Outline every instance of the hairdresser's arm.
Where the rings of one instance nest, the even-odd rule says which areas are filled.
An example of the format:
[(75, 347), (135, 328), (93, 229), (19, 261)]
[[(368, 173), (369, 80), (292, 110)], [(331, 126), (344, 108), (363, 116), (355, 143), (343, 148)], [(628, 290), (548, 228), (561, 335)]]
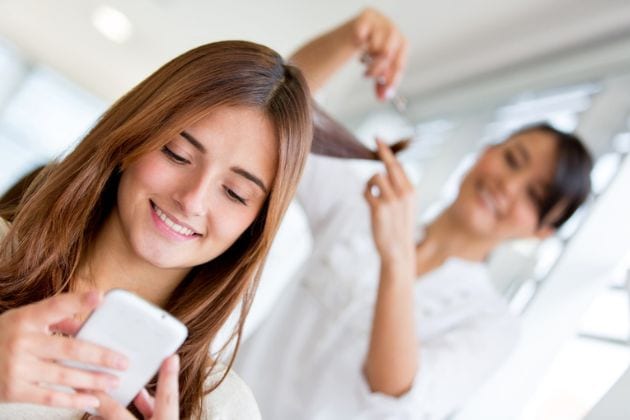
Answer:
[(380, 279), (369, 347), (364, 367), (364, 373), (371, 390), (393, 396), (400, 396), (411, 388), (418, 366), (418, 346), (415, 330), (413, 311), (413, 286), (415, 278), (415, 248), (413, 235), (414, 221), (414, 188), (406, 176), (403, 169), (387, 146), (377, 141), (379, 154), (387, 169), (387, 173), (374, 175), (368, 183), (364, 195), (370, 207), (373, 236), (381, 259)]
[(291, 56), (290, 60), (301, 68), (306, 78), (311, 91), (315, 93), (344, 65), (351, 59), (367, 53), (371, 62), (367, 64), (366, 76), (375, 80), (375, 90), (378, 98), (382, 100), (393, 93), (399, 82), (406, 63), (407, 51), (407, 41), (393, 22), (376, 10), (368, 8), (352, 19), (312, 40), (302, 47)]

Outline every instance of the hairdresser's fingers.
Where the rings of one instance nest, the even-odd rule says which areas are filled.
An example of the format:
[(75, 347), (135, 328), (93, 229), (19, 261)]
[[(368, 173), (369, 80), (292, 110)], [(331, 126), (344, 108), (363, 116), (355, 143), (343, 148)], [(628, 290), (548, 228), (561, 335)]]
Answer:
[(403, 38), (401, 42), (400, 46), (395, 55), (392, 62), (392, 66), (390, 68), (390, 72), (391, 72), (388, 76), (390, 80), (389, 82), (392, 87), (396, 88), (399, 86), (401, 79), (407, 64), (409, 43), (406, 38)]
[(371, 177), (368, 183), (368, 187), (371, 194), (372, 194), (380, 200), (385, 201), (390, 201), (394, 199), (396, 195), (387, 176), (379, 173)]
[(414, 189), (402, 166), (388, 146), (379, 139), (376, 140), (377, 146), (377, 152), (379, 157), (384, 164), (389, 178), (395, 191), (400, 194), (404, 194)]
[(363, 193), (364, 197), (372, 211), (376, 210), (379, 203), (378, 201), (380, 192), (377, 187), (369, 183), (367, 183)]
[(24, 402), (41, 405), (63, 408), (78, 409), (95, 408), (99, 406), (100, 402), (96, 397), (90, 394), (82, 393), (70, 393), (62, 392), (34, 385), (26, 385), (20, 390), (20, 395), (16, 395), (12, 401), (17, 402)]
[(136, 420), (136, 417), (131, 414), (128, 410), (115, 400), (105, 393), (101, 392), (98, 392), (94, 394), (98, 399), (101, 405), (98, 408), (99, 417), (105, 420)]
[(28, 345), (29, 352), (42, 359), (65, 360), (78, 362), (120, 370), (125, 370), (128, 365), (128, 360), (124, 355), (99, 345), (69, 337), (38, 335), (29, 336)]
[(390, 31), (383, 40), (383, 45), (379, 46), (378, 50), (370, 53), (373, 58), (366, 72), (366, 74), (377, 79), (378, 82), (389, 87), (387, 78), (386, 77), (400, 47), (403, 38), (395, 31)]
[(144, 387), (134, 399), (134, 403), (136, 407), (145, 418), (150, 418), (154, 415), (155, 405), (155, 400), (148, 392)]
[(107, 391), (115, 388), (119, 386), (119, 379), (113, 375), (101, 372), (95, 372), (74, 368), (51, 362), (45, 362), (38, 360), (31, 363), (31, 370), (36, 377), (37, 382), (64, 386), (81, 389), (87, 391)]
[(381, 100), (386, 99), (392, 99), (396, 93), (406, 66), (408, 46), (408, 42), (405, 38), (401, 38), (399, 46), (395, 53), (391, 58), (384, 74), (381, 78), (381, 83), (376, 83), (376, 91), (377, 95)]
[(160, 369), (155, 400), (155, 420), (172, 420), (178, 418), (179, 414), (179, 387), (178, 383), (179, 375), (179, 355), (173, 355), (166, 359), (163, 363)]
[(39, 330), (49, 331), (50, 324), (56, 324), (79, 313), (86, 313), (97, 307), (101, 301), (102, 295), (98, 292), (92, 291), (81, 293), (66, 293), (54, 296), (44, 300), (22, 307), (20, 315), (32, 326)]

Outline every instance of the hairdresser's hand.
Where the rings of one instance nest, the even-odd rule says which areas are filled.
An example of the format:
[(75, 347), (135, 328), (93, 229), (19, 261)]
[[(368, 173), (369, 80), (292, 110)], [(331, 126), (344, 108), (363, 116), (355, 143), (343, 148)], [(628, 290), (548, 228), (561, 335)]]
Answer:
[(403, 168), (387, 145), (377, 140), (378, 153), (386, 168), (386, 173), (380, 173), (373, 176), (368, 182), (364, 192), (364, 196), (370, 206), (372, 231), (376, 246), (383, 262), (401, 264), (412, 264), (415, 259), (414, 229), (415, 225), (415, 191)]
[(375, 89), (377, 97), (381, 100), (390, 99), (394, 94), (400, 82), (406, 64), (408, 45), (407, 40), (393, 22), (378, 11), (368, 7), (351, 22), (356, 41), (363, 52), (361, 57), (366, 66), (365, 76), (376, 80)]
[[(103, 347), (69, 337), (53, 336), (53, 331), (71, 335), (78, 331), (80, 323), (73, 318), (75, 314), (84, 314), (97, 307), (102, 297), (96, 292), (61, 294), (36, 303), (7, 311), (0, 316), (0, 402), (19, 402), (80, 409), (99, 406), (99, 400), (91, 395), (92, 391), (108, 390), (118, 385), (118, 381), (115, 376), (104, 373), (99, 373), (67, 367), (57, 362), (63, 360), (73, 361), (115, 369), (125, 369), (127, 362), (123, 356)], [(82, 391), (73, 394), (54, 390), (42, 384), (76, 388)]]
[[(179, 387), (178, 383), (179, 371), (179, 356), (173, 355), (165, 360), (160, 369), (158, 379), (157, 390), (155, 398), (150, 396), (146, 389), (143, 389), (134, 400), (134, 404), (143, 416), (144, 420), (172, 420), (179, 419)], [(90, 420), (95, 419), (118, 420), (135, 420), (136, 418), (124, 407), (104, 393), (96, 393), (101, 403), (98, 409), (100, 416), (90, 417)]]

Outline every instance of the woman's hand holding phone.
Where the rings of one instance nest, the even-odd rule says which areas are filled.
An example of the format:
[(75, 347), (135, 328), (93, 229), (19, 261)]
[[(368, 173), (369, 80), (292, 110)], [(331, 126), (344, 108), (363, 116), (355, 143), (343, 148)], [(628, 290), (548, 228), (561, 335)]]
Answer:
[[(125, 356), (104, 347), (69, 337), (52, 335), (56, 332), (72, 335), (79, 329), (80, 323), (72, 317), (79, 313), (88, 313), (100, 304), (102, 297), (97, 291), (81, 293), (68, 293), (55, 296), (36, 303), (7, 311), (0, 316), (0, 402), (29, 403), (58, 407), (82, 409), (99, 406), (102, 402), (93, 394), (115, 388), (119, 384), (116, 376), (101, 372), (94, 372), (65, 366), (59, 361), (70, 361), (122, 371), (127, 367), (128, 362)], [(72, 393), (54, 389), (54, 387), (73, 388), (80, 391)]]
[[(145, 420), (172, 420), (179, 419), (179, 388), (178, 384), (179, 370), (179, 358), (176, 354), (166, 359), (162, 365), (159, 372), (156, 396), (154, 397), (150, 396), (146, 389), (143, 389), (134, 400), (134, 404), (143, 416)], [(90, 420), (102, 419), (110, 420), (135, 420), (136, 418), (125, 408), (107, 394), (102, 392), (96, 394), (100, 401), (100, 405), (98, 409), (100, 415), (90, 417)]]

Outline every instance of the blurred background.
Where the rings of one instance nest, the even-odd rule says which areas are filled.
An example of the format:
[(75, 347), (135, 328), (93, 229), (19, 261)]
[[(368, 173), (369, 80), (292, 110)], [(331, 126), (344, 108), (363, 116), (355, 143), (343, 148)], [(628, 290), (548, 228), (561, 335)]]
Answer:
[(524, 327), (520, 345), (509, 361), (455, 418), (459, 420), (486, 419), (582, 419), (630, 366), (630, 323), (628, 273), (630, 265), (630, 92), (630, 2), (623, 0), (489, 0), (398, 1), (320, 0), (316, 2), (280, 0), (243, 1), (106, 0), (4, 0), (0, 2), (0, 194), (28, 170), (66, 153), (113, 101), (169, 59), (199, 44), (225, 39), (244, 39), (266, 44), (286, 56), (315, 35), (352, 17), (368, 5), (381, 10), (400, 26), (411, 42), (407, 74), (398, 92), (409, 101), (404, 113), (374, 99), (371, 82), (363, 78), (359, 60), (342, 71), (317, 99), (367, 143), (377, 134), (392, 139), (412, 134), (415, 140), (401, 158), (418, 187), (422, 217), (429, 218), (455, 195), (459, 179), (480, 148), (528, 122), (548, 121), (558, 128), (582, 134), (597, 160), (592, 176), (594, 191), (588, 203), (556, 236), (543, 242), (519, 241), (503, 247), (492, 256), (491, 267), (498, 288), (510, 299), (513, 311), (522, 316)]

